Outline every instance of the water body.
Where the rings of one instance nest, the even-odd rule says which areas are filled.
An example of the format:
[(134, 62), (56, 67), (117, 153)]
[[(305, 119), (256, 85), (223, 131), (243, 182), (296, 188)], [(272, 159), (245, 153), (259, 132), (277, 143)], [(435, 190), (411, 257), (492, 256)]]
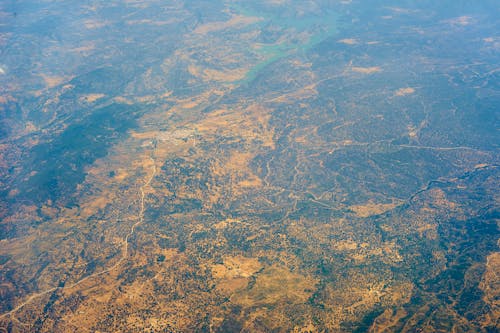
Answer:
[(240, 15), (251, 17), (259, 17), (264, 19), (258, 24), (263, 28), (270, 25), (279, 27), (284, 30), (293, 30), (295, 35), (299, 35), (305, 33), (311, 34), (306, 42), (299, 40), (274, 44), (263, 44), (257, 50), (258, 54), (264, 59), (251, 68), (244, 78), (236, 83), (247, 83), (253, 81), (260, 72), (268, 65), (293, 54), (307, 51), (322, 41), (335, 35), (338, 31), (338, 23), (339, 15), (335, 12), (331, 10), (327, 10), (320, 16), (314, 14), (310, 14), (298, 17), (281, 16), (279, 12), (271, 11), (257, 11), (247, 6), (233, 5), (232, 10)]

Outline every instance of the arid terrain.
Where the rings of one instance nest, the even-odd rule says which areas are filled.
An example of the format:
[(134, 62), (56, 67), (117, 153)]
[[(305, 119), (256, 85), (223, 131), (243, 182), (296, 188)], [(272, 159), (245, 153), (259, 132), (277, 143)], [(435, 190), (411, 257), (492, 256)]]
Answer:
[(206, 1), (83, 1), (25, 1), (0, 2), (0, 332), (496, 332), (500, 330), (499, 119), (499, 16), (494, 0), (471, 6), (464, 1), (423, 2), (386, 0), (369, 2), (312, 0)]

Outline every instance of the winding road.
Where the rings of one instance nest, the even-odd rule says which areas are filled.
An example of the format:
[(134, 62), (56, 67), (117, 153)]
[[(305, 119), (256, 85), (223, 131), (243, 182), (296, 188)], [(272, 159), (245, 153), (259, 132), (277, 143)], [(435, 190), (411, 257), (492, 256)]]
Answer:
[(123, 244), (122, 257), (112, 266), (104, 270), (85, 277), (70, 285), (62, 287), (56, 287), (31, 295), (23, 302), (10, 311), (0, 315), (0, 320), (10, 316), (12, 320), (19, 321), (12, 316), (25, 306), (29, 304), (34, 300), (57, 290), (70, 289), (75, 287), (90, 279), (106, 274), (112, 271), (122, 264), (123, 262), (127, 260), (128, 254), (129, 240), (134, 234), (137, 227), (144, 222), (145, 200), (145, 188), (149, 186), (157, 171), (155, 159), (151, 156), (150, 157), (152, 164), (152, 171), (144, 183), (140, 188), (140, 207), (137, 222), (132, 225), (129, 232), (123, 240)]

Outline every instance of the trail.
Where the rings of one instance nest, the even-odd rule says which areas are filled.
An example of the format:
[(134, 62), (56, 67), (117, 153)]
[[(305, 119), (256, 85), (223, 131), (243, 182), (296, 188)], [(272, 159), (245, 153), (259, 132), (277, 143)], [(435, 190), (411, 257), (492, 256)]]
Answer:
[[(3, 319), (14, 314), (25, 306), (29, 304), (34, 300), (38, 298), (51, 293), (57, 290), (71, 289), (90, 279), (106, 274), (112, 271), (122, 264), (123, 262), (127, 260), (128, 254), (129, 239), (133, 236), (137, 227), (144, 222), (145, 200), (145, 188), (148, 187), (156, 174), (156, 162), (153, 157), (149, 157), (153, 165), (151, 174), (140, 188), (140, 207), (137, 222), (132, 225), (129, 232), (123, 240), (123, 244), (122, 257), (112, 266), (104, 270), (85, 277), (70, 285), (61, 287), (55, 287), (29, 296), (25, 301), (9, 311), (0, 315), (0, 319)], [(18, 321), (15, 317), (10, 319)]]

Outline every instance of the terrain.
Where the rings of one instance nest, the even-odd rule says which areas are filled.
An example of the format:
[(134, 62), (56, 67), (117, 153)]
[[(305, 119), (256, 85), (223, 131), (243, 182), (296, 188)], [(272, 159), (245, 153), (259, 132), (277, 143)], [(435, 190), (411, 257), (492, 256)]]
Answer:
[(358, 1), (129, 1), (75, 3), (70, 1), (13, 1), (0, 4), (0, 296), (0, 331), (21, 332), (493, 332), (500, 330), (499, 173), (499, 12), (494, 0), (473, 4), (466, 2)]

